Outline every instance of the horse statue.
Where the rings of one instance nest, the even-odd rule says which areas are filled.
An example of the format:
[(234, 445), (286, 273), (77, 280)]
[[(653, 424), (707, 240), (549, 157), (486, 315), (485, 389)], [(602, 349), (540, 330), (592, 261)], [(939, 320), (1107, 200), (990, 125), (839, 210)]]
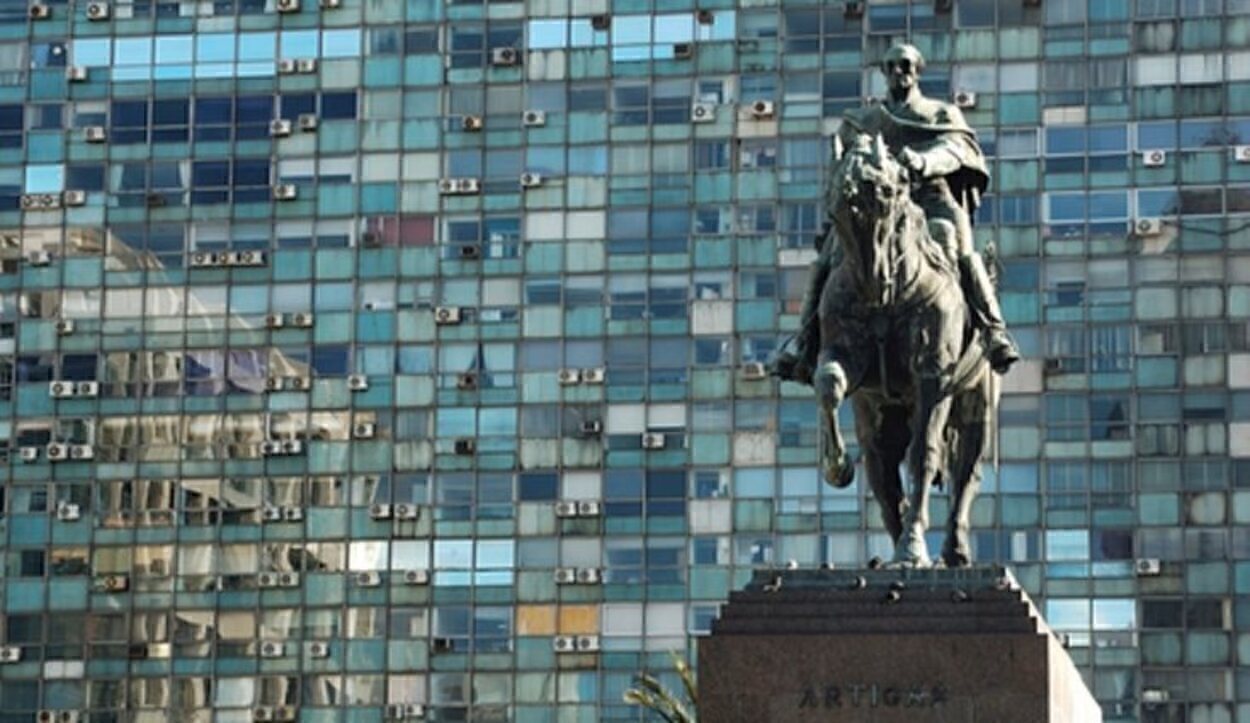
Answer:
[[(892, 156), (881, 136), (860, 133), (832, 170), (829, 202), (832, 225), (828, 248), (837, 245), (835, 264), (819, 298), (820, 353), (813, 379), (820, 408), (821, 470), (826, 481), (839, 488), (850, 484), (855, 470), (837, 423), (837, 410), (848, 396), (853, 406), (856, 434), (867, 480), (881, 508), (885, 525), (895, 543), (894, 563), (903, 566), (932, 566), (925, 538), (929, 525), (929, 497), (934, 486), (948, 485), (952, 499), (940, 561), (948, 567), (970, 566), (969, 520), (971, 505), (980, 484), (980, 462), (991, 440), (997, 384), (962, 293), (956, 263), (930, 236), (924, 211), (912, 200), (910, 172)], [(899, 467), (905, 462), (911, 489), (906, 495)]]

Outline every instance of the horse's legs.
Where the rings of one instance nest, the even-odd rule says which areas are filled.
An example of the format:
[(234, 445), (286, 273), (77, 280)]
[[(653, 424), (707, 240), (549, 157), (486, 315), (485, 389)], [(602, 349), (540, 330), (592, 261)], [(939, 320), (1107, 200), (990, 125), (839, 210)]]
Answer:
[(986, 371), (982, 383), (958, 396), (953, 403), (951, 424), (958, 425), (956, 447), (951, 453), (950, 464), (952, 502), (946, 528), (947, 533), (942, 552), (942, 558), (947, 567), (965, 567), (971, 564), (972, 555), (969, 537), (971, 506), (979, 490), (981, 479), (980, 463), (990, 431), (989, 407), (991, 403), (989, 387), (991, 380)]
[(924, 536), (929, 526), (928, 506), (930, 489), (940, 475), (943, 464), (944, 443), (943, 432), (951, 409), (951, 398), (941, 394), (940, 379), (934, 376), (924, 376), (919, 379), (917, 401), (912, 420), (912, 443), (909, 448), (908, 469), (912, 487), (909, 507), (904, 515), (902, 535), (896, 545), (895, 562), (918, 566), (927, 566), (931, 564)]
[(910, 434), (903, 409), (883, 406), (880, 399), (874, 399), (865, 394), (852, 397), (865, 474), (881, 510), (883, 522), (893, 542), (897, 543), (903, 531), (902, 521), (908, 505), (903, 489), (899, 466), (905, 454)]
[(837, 411), (846, 395), (848, 388), (847, 376), (843, 365), (826, 351), (822, 351), (814, 377), (814, 384), (819, 405), (820, 427), (820, 456), (823, 477), (827, 483), (839, 488), (848, 486), (853, 481), (854, 467), (846, 451), (845, 444), (838, 426)]

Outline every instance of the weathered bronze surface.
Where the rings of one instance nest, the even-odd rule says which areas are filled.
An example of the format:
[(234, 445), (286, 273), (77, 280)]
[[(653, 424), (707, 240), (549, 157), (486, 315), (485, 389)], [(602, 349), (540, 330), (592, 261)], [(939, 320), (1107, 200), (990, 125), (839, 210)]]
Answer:
[[(829, 230), (822, 237), (805, 304), (796, 354), (779, 357), (778, 375), (815, 386), (820, 409), (822, 474), (829, 483), (841, 487), (851, 483), (854, 467), (836, 423), (837, 408), (847, 399), (852, 403), (866, 477), (883, 510), (885, 524), (896, 543), (894, 562), (914, 567), (932, 564), (926, 545), (929, 491), (936, 485), (949, 485), (953, 499), (940, 561), (952, 568), (971, 564), (967, 518), (980, 481), (979, 465), (992, 438), (992, 415), (998, 397), (995, 372), (1004, 373), (1020, 357), (1006, 330), (989, 273), (973, 245), (971, 218), (990, 179), (975, 135), (955, 105), (924, 97), (917, 86), (924, 59), (915, 48), (902, 44), (888, 51), (882, 65), (891, 92), (885, 102), (848, 112), (842, 122), (828, 185)], [(899, 466), (906, 464), (911, 490), (905, 494)]]

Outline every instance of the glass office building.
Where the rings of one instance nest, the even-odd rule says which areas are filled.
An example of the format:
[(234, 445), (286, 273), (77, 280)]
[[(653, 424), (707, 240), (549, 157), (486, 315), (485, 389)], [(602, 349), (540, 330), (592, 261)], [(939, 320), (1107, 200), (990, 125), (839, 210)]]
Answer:
[(927, 54), (926, 91), (957, 100), (981, 135), (995, 179), (977, 226), (978, 243), (995, 243), (1007, 317), (1027, 357), (1004, 381), (997, 458), (974, 510), (977, 558), (1007, 562), (1061, 632), (1111, 721), (1246, 723), (1250, 715), (1250, 214), (1250, 26), (1248, 0), (525, 0), (3, 0), (0, 16), (0, 432), (5, 458), (0, 525), (0, 721), (240, 723), (256, 720), (586, 723), (643, 719), (620, 699), (635, 673), (685, 649), (757, 566), (861, 565), (890, 547), (861, 485), (839, 492), (818, 482), (811, 392), (764, 378), (758, 365), (795, 327), (837, 118), (883, 88), (872, 64), (893, 41), (907, 37)]

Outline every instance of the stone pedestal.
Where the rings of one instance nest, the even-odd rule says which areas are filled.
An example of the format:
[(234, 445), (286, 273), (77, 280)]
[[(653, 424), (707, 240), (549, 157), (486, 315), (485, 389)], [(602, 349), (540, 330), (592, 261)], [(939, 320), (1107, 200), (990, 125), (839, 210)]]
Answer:
[(1101, 712), (1062, 645), (1046, 627), (1034, 605), (1003, 567), (981, 567), (961, 570), (782, 571), (758, 573), (746, 590), (732, 594), (710, 636), (700, 639), (697, 655), (701, 722), (716, 723), (1101, 723)]

